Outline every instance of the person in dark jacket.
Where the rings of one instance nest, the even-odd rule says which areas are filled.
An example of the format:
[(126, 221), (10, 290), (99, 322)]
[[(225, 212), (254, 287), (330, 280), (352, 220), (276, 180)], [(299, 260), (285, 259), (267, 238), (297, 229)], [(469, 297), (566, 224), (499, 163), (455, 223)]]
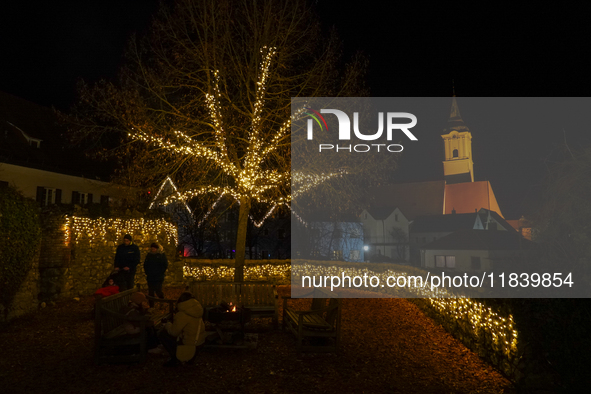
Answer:
[[(162, 287), (165, 277), (165, 273), (168, 266), (167, 258), (162, 249), (157, 243), (151, 243), (150, 251), (147, 255), (144, 264), (144, 270), (147, 277), (148, 291), (149, 296), (154, 297), (155, 293), (159, 298), (164, 299), (164, 295), (162, 291)], [(151, 300), (149, 301), (150, 307), (154, 307), (154, 302)]]
[(128, 290), (134, 287), (134, 282), (137, 265), (140, 263), (140, 251), (137, 245), (133, 243), (131, 235), (125, 233), (123, 244), (119, 245), (116, 251), (114, 266), (115, 270), (126, 273), (126, 286)]

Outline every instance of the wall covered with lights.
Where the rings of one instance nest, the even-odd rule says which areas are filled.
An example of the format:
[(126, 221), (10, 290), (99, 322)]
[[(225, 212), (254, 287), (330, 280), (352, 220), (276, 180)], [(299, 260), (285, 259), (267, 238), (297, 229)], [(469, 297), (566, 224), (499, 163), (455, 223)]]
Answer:
[(122, 218), (101, 218), (93, 219), (77, 216), (55, 216), (46, 220), (43, 236), (39, 268), (40, 276), (40, 299), (45, 301), (93, 294), (102, 284), (112, 271), (117, 246), (122, 243), (123, 234), (132, 234), (133, 242), (139, 246), (141, 254), (141, 261), (136, 274), (136, 283), (143, 288), (147, 287), (142, 266), (151, 243), (156, 242), (162, 245), (169, 261), (169, 267), (166, 275), (165, 286), (180, 286), (183, 282), (183, 266), (176, 256), (176, 247), (178, 240), (176, 225), (162, 219)]

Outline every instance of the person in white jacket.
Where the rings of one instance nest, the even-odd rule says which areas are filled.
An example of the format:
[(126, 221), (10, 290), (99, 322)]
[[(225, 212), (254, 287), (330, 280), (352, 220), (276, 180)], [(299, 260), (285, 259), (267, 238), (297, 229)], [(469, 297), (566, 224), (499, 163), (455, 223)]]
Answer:
[(163, 365), (169, 367), (176, 366), (182, 361), (193, 362), (197, 354), (197, 347), (201, 345), (205, 342), (205, 326), (203, 320), (203, 309), (201, 305), (193, 296), (190, 292), (184, 292), (179, 298), (177, 302), (177, 312), (174, 316), (173, 322), (167, 322), (159, 335), (160, 342), (172, 357)]

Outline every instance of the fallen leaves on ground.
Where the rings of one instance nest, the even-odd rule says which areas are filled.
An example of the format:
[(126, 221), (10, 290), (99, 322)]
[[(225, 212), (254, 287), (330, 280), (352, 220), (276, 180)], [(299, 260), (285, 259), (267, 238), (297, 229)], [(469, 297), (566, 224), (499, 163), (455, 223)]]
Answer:
[[(297, 355), (294, 337), (289, 332), (273, 330), (269, 319), (254, 319), (248, 328), (258, 332), (258, 347), (253, 350), (205, 349), (199, 355), (195, 365), (169, 369), (162, 367), (165, 357), (149, 354), (146, 364), (94, 366), (93, 359), (94, 321), (90, 318), (93, 297), (82, 297), (81, 301), (63, 301), (39, 311), (33, 315), (16, 320), (0, 331), (0, 380), (3, 388), (10, 388), (10, 392), (79, 393), (155, 392), (163, 394), (203, 392), (214, 393), (373, 393), (500, 393), (512, 391), (510, 382), (421, 312), (415, 305), (403, 299), (344, 299), (342, 317), (342, 346), (339, 354), (309, 354)], [(295, 299), (288, 302), (296, 308), (308, 308), (311, 300)], [(183, 289), (166, 288), (166, 298), (176, 299)], [(289, 295), (289, 287), (280, 288), (280, 295)]]

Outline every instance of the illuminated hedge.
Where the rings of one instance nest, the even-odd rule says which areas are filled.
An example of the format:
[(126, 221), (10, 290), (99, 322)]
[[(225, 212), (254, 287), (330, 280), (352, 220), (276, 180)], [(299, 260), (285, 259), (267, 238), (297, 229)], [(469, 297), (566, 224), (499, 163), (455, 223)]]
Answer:
[[(424, 304), (441, 316), (455, 319), (463, 333), (469, 336), (477, 343), (485, 343), (492, 347), (490, 350), (505, 360), (505, 364), (513, 364), (517, 354), (518, 333), (512, 315), (508, 313), (504, 315), (496, 312), (482, 302), (467, 298), (436, 298), (444, 289), (437, 289), (433, 293), (427, 288), (410, 288), (415, 293), (425, 297)], [(291, 268), (291, 260), (255, 260), (245, 262), (245, 279), (250, 280), (267, 280), (290, 283), (292, 269), (294, 278), (300, 278), (302, 274), (320, 276), (329, 275), (339, 275), (344, 271), (345, 275), (353, 276), (360, 275), (377, 276), (383, 284), (388, 276), (399, 275), (420, 275), (425, 277), (426, 272), (418, 268), (394, 264), (361, 263), (339, 262), (337, 267), (333, 261), (300, 261)], [(233, 280), (234, 264), (233, 260), (207, 260), (187, 259), (184, 268), (185, 277), (201, 281), (212, 280)], [(394, 294), (401, 290), (397, 288), (377, 287), (370, 290)]]
[[(234, 277), (234, 260), (224, 259), (217, 260), (197, 259), (186, 258), (183, 270), (185, 279), (200, 281), (233, 281)], [(291, 260), (245, 260), (244, 277), (246, 281), (267, 281), (278, 284), (290, 284), (291, 270)]]

